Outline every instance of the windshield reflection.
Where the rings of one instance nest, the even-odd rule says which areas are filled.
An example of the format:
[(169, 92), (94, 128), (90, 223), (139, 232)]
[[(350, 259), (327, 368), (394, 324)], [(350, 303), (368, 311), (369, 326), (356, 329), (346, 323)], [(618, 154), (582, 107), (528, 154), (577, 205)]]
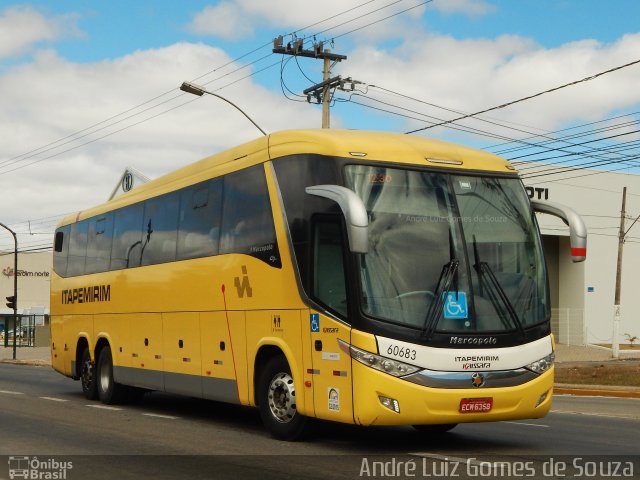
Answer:
[(360, 256), (361, 306), (365, 314), (387, 321), (417, 328), (427, 337), (434, 332), (487, 332), (519, 330), (546, 320), (548, 315), (543, 259), (539, 239), (523, 187), (518, 179), (454, 175), (358, 165), (349, 165), (345, 169), (348, 186), (360, 196), (368, 211), (370, 223), (369, 253)]

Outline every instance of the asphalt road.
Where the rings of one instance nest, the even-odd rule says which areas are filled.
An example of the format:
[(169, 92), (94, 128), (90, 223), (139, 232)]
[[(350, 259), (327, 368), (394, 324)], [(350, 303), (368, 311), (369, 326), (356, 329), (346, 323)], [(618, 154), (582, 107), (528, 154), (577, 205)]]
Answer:
[(640, 478), (640, 399), (557, 396), (551, 414), (541, 420), (460, 425), (450, 433), (429, 437), (408, 427), (366, 428), (316, 422), (309, 438), (305, 442), (287, 443), (274, 440), (264, 430), (255, 409), (156, 393), (150, 394), (139, 404), (110, 407), (85, 400), (78, 383), (59, 375), (49, 368), (0, 364), (0, 479), (8, 478), (11, 467), (14, 474), (29, 461), (43, 474), (40, 478), (91, 479), (166, 478), (300, 479), (365, 478), (438, 478), (549, 478), (573, 478), (577, 474), (594, 478), (610, 478), (615, 471)]

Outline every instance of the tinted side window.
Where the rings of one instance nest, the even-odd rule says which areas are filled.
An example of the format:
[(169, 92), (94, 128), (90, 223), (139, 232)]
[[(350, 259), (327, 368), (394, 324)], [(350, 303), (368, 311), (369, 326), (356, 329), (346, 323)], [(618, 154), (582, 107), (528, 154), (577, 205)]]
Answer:
[(103, 272), (109, 270), (113, 233), (113, 213), (107, 214), (92, 218), (89, 225), (88, 238), (87, 255), (85, 269), (85, 273)]
[(243, 253), (255, 256), (275, 266), (280, 266), (280, 259), (277, 249), (275, 232), (266, 182), (262, 164), (254, 167), (227, 175), (224, 179), (224, 192), (222, 226), (222, 232), (220, 242), (220, 253)]
[(67, 276), (81, 275), (84, 274), (87, 244), (87, 236), (89, 224), (89, 220), (83, 220), (83, 221), (73, 224), (71, 228), (68, 257), (67, 270)]
[(179, 208), (179, 196), (178, 191), (170, 194), (164, 195), (145, 201), (142, 237), (141, 265), (148, 265), (174, 261), (176, 257), (177, 231)]
[(343, 236), (338, 218), (333, 221), (326, 220), (316, 222), (314, 226), (313, 257), (313, 294), (316, 299), (344, 317), (347, 317), (347, 290), (345, 276), (344, 261)]
[(113, 243), (111, 255), (110, 269), (113, 270), (121, 269), (140, 265), (143, 212), (143, 203), (136, 204), (120, 209), (115, 212), (114, 221)]
[(178, 241), (178, 251), (177, 256), (178, 260), (214, 255), (218, 254), (219, 248), (220, 222), (222, 202), (222, 180), (215, 180), (206, 182), (181, 190)]
[(69, 244), (71, 226), (67, 225), (58, 229), (55, 235), (55, 246), (53, 256), (53, 267), (55, 272), (64, 278), (67, 274), (67, 263)]

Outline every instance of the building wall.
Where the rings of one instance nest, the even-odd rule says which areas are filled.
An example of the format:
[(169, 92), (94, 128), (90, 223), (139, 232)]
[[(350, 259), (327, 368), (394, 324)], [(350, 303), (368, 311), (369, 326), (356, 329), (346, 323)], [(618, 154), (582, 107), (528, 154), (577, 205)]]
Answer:
[[(18, 258), (18, 314), (35, 307), (45, 307), (45, 312), (49, 312), (50, 277), (52, 269), (52, 252), (37, 252), (35, 253), (19, 253)], [(13, 295), (14, 285), (14, 274), (13, 270), (14, 262), (13, 252), (1, 252), (0, 257), (0, 297), (2, 301), (0, 305), (0, 313), (13, 313), (6, 306), (5, 296)]]
[[(612, 342), (615, 282), (618, 244), (618, 238), (623, 186), (627, 187), (626, 228), (630, 227), (632, 222), (640, 213), (640, 175), (635, 174), (605, 173), (587, 170), (582, 170), (554, 176), (549, 179), (580, 175), (584, 176), (563, 180), (545, 181), (545, 177), (523, 181), (533, 196), (569, 206), (581, 215), (587, 226), (588, 234), (587, 259), (583, 264), (571, 263), (567, 227), (559, 220), (548, 215), (537, 214), (542, 233), (558, 237), (558, 314), (571, 319), (573, 329), (577, 317), (583, 316), (582, 329), (585, 343), (599, 344)], [(640, 283), (640, 220), (629, 231), (624, 247), (622, 273), (621, 316), (619, 343), (627, 343), (624, 333), (640, 336), (640, 291), (636, 292)], [(580, 332), (571, 334), (574, 339)], [(532, 193), (532, 188), (542, 189)]]

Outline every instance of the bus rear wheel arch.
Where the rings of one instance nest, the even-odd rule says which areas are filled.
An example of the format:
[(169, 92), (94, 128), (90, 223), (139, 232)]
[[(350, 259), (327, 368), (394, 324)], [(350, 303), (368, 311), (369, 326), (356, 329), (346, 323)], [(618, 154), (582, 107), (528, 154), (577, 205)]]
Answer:
[(284, 355), (277, 355), (269, 358), (261, 369), (257, 377), (257, 399), (260, 413), (263, 423), (272, 436), (280, 440), (293, 441), (302, 438), (308, 419), (297, 411), (296, 386), (294, 382), (290, 367)]

